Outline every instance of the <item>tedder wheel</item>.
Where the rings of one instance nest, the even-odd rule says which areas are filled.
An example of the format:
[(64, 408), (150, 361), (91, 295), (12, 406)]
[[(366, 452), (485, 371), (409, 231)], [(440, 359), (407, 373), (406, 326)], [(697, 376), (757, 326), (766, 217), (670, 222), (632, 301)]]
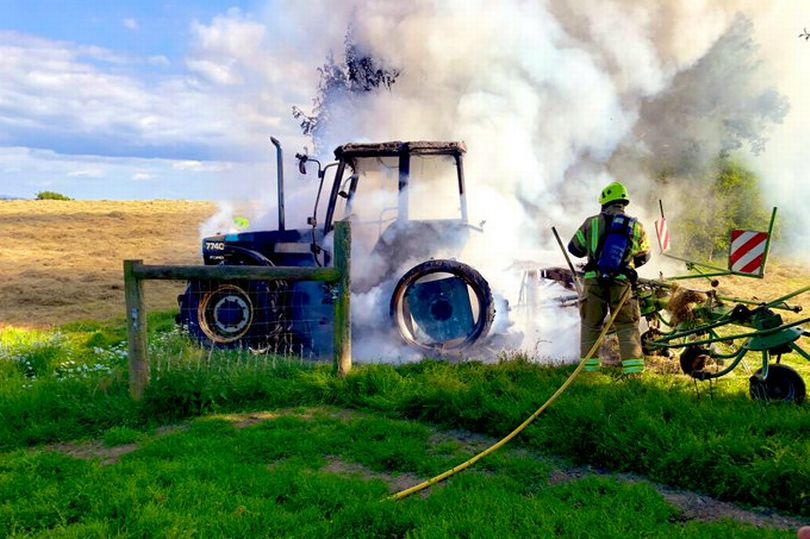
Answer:
[(390, 315), (397, 331), (405, 343), (426, 353), (454, 353), (470, 347), (486, 335), (493, 321), (495, 310), (490, 286), (478, 271), (463, 263), (451, 260), (431, 260), (413, 267), (397, 283), (390, 302)]
[(806, 394), (805, 384), (800, 375), (792, 368), (779, 364), (768, 365), (768, 374), (766, 379), (761, 379), (762, 368), (758, 370), (749, 380), (749, 393), (752, 399), (757, 400), (792, 402), (799, 405), (805, 400)]
[(642, 351), (645, 356), (650, 355), (659, 355), (665, 357), (670, 357), (671, 353), (668, 348), (656, 348), (654, 345), (655, 340), (663, 336), (665, 334), (656, 328), (649, 328), (648, 330), (641, 334), (640, 338), (642, 347)]
[(710, 352), (706, 349), (695, 346), (687, 346), (680, 356), (680, 364), (682, 371), (689, 376), (695, 372), (704, 370), (707, 361), (710, 357)]

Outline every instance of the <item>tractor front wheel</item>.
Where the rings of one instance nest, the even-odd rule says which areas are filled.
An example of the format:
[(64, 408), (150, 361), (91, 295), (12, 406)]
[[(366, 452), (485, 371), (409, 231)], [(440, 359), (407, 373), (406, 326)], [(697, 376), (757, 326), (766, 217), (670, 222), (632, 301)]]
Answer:
[(767, 378), (761, 379), (762, 369), (758, 370), (749, 380), (749, 394), (753, 400), (777, 401), (790, 402), (800, 404), (805, 400), (806, 394), (805, 384), (800, 375), (792, 368), (779, 364), (773, 364), (768, 366)]
[(243, 288), (236, 284), (221, 284), (203, 293), (198, 305), (197, 314), (201, 330), (215, 345), (227, 345), (235, 342), (244, 337), (251, 328), (254, 318), (254, 306), (250, 294)]

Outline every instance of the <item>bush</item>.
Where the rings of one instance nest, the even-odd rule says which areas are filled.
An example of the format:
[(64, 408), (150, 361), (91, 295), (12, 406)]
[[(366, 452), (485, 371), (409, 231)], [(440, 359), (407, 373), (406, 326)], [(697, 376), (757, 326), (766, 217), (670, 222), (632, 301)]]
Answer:
[(43, 191), (36, 194), (36, 200), (54, 200), (69, 201), (73, 199), (62, 194), (50, 191)]
[(706, 177), (702, 187), (690, 186), (686, 188), (692, 193), (684, 193), (686, 198), (695, 202), (686, 206), (683, 213), (675, 223), (674, 231), (683, 247), (682, 253), (694, 259), (704, 258), (710, 260), (726, 258), (729, 250), (730, 234), (731, 229), (767, 230), (770, 215), (763, 204), (758, 176), (741, 164), (728, 159), (720, 159), (712, 171)]

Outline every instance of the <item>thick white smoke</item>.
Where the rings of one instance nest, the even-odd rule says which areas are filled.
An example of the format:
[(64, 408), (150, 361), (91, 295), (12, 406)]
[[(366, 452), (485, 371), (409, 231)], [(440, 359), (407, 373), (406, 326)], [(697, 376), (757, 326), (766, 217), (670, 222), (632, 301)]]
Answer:
[[(471, 223), (486, 221), (483, 234), (464, 254), (464, 260), (477, 268), (514, 302), (520, 290), (520, 273), (507, 270), (515, 260), (535, 261), (538, 267), (565, 263), (549, 229), (554, 223), (566, 240), (585, 217), (598, 211), (596, 198), (601, 187), (619, 174), (637, 203), (629, 207), (651, 233), (657, 207), (646, 208), (639, 202), (655, 198), (645, 161), (666, 149), (675, 154), (699, 131), (713, 147), (723, 145), (722, 133), (711, 132), (717, 126), (701, 115), (716, 112), (704, 100), (722, 99), (722, 81), (713, 77), (735, 63), (735, 51), (716, 47), (719, 39), (746, 19), (734, 19), (738, 9), (758, 10), (755, 4), (690, 1), (652, 3), (641, 0), (611, 1), (521, 1), (419, 0), (411, 2), (297, 2), (290, 0), (273, 3), (266, 25), (281, 31), (261, 65), (240, 57), (236, 60), (242, 68), (268, 80), (278, 95), (301, 96), (301, 86), (314, 94), (317, 68), (330, 51), (339, 57), (345, 33), (350, 24), (358, 47), (384, 64), (402, 72), (391, 89), (367, 93), (331, 111), (328, 147), (351, 141), (422, 140), (465, 140), (469, 151), (465, 159)], [(539, 332), (523, 327), (531, 337), (524, 345), (546, 357), (577, 357), (575, 311), (538, 313), (532, 324), (544, 328)], [(750, 102), (758, 94), (744, 86), (761, 73), (759, 63), (748, 73), (739, 74), (730, 102), (737, 119), (760, 118), (750, 126), (761, 131), (780, 119), (778, 102)], [(273, 73), (272, 60), (283, 54), (293, 55), (296, 76), (285, 79)], [(301, 197), (307, 204), (287, 203), (289, 216), (310, 214), (311, 198)], [(701, 110), (678, 109), (690, 95), (706, 106)], [(683, 136), (668, 147), (667, 137), (677, 132)], [(655, 275), (660, 266), (650, 265), (646, 274)], [(306, 100), (290, 103), (306, 108)]]

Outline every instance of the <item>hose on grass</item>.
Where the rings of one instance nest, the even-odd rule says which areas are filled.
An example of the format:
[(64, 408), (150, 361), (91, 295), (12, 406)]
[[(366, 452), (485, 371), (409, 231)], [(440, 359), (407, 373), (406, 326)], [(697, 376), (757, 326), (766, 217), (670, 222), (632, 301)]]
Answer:
[(466, 461), (432, 478), (414, 486), (403, 490), (387, 497), (386, 500), (398, 501), (432, 486), (468, 468), (480, 460), (493, 453), (505, 445), (525, 429), (562, 394), (566, 391), (583, 369), (587, 361), (593, 357), (607, 334), (620, 310), (632, 293), (632, 288), (628, 287), (603, 327), (594, 344), (572, 373), (548, 400), (515, 429), (502, 439)]

